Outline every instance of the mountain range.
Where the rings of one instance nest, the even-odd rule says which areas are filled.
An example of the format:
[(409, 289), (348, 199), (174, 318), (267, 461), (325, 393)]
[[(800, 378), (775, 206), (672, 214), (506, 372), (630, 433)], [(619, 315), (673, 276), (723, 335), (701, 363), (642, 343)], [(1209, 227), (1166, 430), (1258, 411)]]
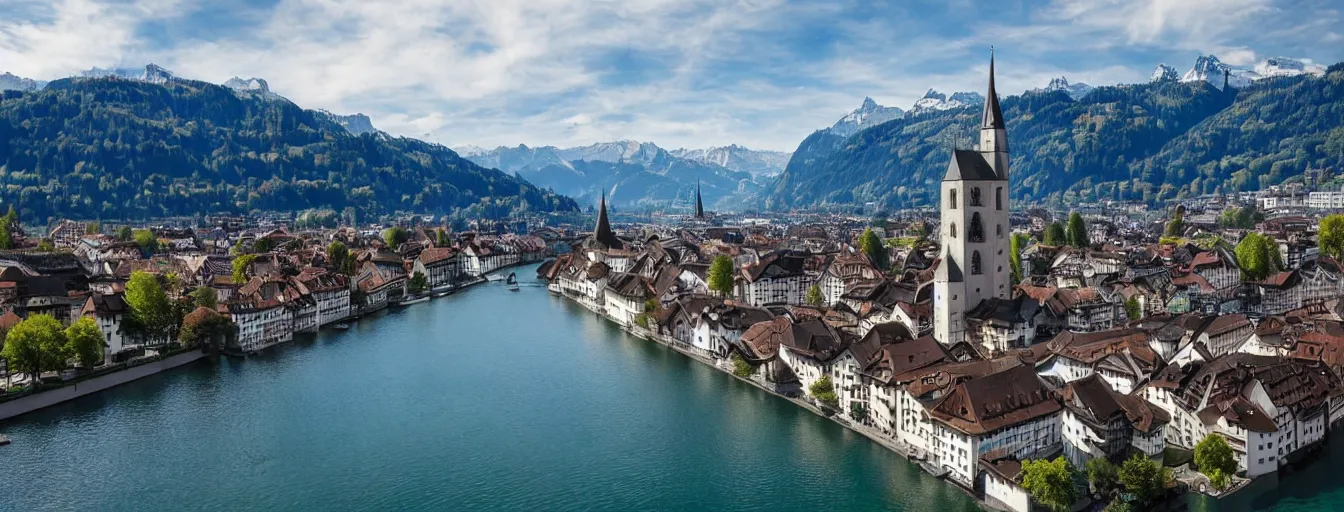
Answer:
[(690, 204), (696, 186), (700, 187), (704, 201), (712, 208), (736, 209), (732, 198), (742, 198), (758, 193), (762, 181), (780, 173), (789, 156), (785, 153), (751, 150), (737, 145), (701, 150), (666, 150), (653, 143), (625, 140), (571, 148), (515, 146), (486, 150), (472, 146), (456, 147), (458, 153), (480, 165), (514, 173), (536, 184), (576, 198), (583, 202), (593, 202), (605, 192), (609, 203), (622, 206), (680, 204)]
[(523, 211), (577, 211), (577, 203), (516, 176), (477, 165), (441, 145), (366, 130), (368, 119), (303, 109), (283, 97), (271, 94), (263, 80), (230, 80), (231, 87), (178, 78), (152, 64), (142, 71), (100, 70), (52, 82), (37, 90), (0, 92), (0, 204), (15, 205), (22, 218), (44, 221), (51, 217), (116, 219), (256, 210), (352, 209), (367, 213), (413, 212), (495, 217)]
[[(1300, 175), (1307, 169), (1344, 169), (1344, 69), (1338, 64), (1327, 69), (1289, 59), (1270, 59), (1250, 69), (1232, 68), (1207, 55), (1178, 80), (1169, 66), (1159, 67), (1151, 83), (1098, 87), (1080, 95), (1060, 81), (1051, 87), (1001, 99), (1012, 148), (1012, 184), (1015, 198), (1070, 203), (1082, 199), (1113, 198), (1158, 201), (1209, 193), (1259, 189)], [(766, 208), (791, 208), (822, 204), (859, 204), (871, 201), (893, 208), (933, 204), (949, 157), (949, 140), (969, 141), (979, 127), (981, 105), (966, 106), (899, 118), (843, 138), (828, 129), (815, 132), (801, 143), (781, 178), (759, 199)], [(1224, 68), (1229, 74), (1229, 90), (1220, 90)]]

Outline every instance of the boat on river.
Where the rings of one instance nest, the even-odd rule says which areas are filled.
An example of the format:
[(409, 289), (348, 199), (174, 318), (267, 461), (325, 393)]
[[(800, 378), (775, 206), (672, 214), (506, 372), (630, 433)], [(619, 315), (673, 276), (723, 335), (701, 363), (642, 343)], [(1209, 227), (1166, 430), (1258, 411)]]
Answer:
[(403, 299), (396, 304), (400, 307), (403, 307), (415, 304), (426, 302), (430, 299), (430, 295), (422, 294), (421, 295), (409, 296)]
[(506, 284), (511, 291), (519, 291), (519, 285), (516, 277), (516, 273), (511, 272), (507, 275)]
[(351, 328), (351, 325), (348, 323), (341, 322), (343, 323), (339, 323), (332, 325), (332, 328), (339, 330), (347, 330)]

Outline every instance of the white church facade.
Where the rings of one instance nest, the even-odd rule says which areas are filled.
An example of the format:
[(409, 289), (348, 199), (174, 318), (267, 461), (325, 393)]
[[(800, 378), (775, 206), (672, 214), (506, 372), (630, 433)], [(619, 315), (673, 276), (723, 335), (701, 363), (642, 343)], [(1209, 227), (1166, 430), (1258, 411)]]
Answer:
[(991, 57), (989, 81), (977, 150), (955, 150), (941, 185), (940, 209), (941, 213), (940, 225), (941, 257), (934, 279), (934, 338), (945, 345), (950, 346), (967, 340), (965, 314), (988, 298), (1010, 299), (1012, 291), (1009, 263), (1010, 227), (1009, 218), (1009, 150), (1005, 124), (994, 84), (994, 65)]

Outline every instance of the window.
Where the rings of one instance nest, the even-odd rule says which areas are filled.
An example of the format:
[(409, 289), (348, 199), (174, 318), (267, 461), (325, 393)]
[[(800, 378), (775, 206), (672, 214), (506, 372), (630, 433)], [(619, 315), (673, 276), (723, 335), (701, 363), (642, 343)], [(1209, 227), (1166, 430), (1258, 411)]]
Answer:
[(979, 187), (973, 187), (971, 190), (971, 206), (982, 206), (981, 197), (981, 192)]
[(949, 209), (957, 209), (957, 189), (951, 189), (950, 192)]
[(972, 242), (983, 242), (984, 240), (983, 228), (980, 216), (978, 212), (973, 214), (968, 234), (968, 240)]
[(971, 264), (971, 273), (975, 275), (983, 274), (982, 273), (981, 257), (979, 251), (975, 251), (972, 253)]
[(957, 236), (957, 231), (955, 223), (951, 223), (950, 226), (950, 237), (952, 238), (956, 238)]
[(996, 210), (1003, 210), (1003, 187), (997, 187), (995, 196), (996, 202)]
[(1003, 229), (1001, 224), (997, 224), (999, 225), (996, 225), (996, 236), (999, 238), (1003, 238)]

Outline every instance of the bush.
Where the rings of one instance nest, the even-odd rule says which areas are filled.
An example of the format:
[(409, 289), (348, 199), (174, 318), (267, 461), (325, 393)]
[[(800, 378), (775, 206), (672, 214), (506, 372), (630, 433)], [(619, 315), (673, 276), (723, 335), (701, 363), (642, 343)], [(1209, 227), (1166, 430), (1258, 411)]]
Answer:
[(739, 377), (746, 378), (751, 376), (755, 372), (755, 368), (738, 354), (735, 352), (731, 355), (731, 359), (733, 366), (733, 374)]
[(819, 401), (833, 408), (838, 407), (839, 403), (838, 396), (835, 391), (833, 383), (830, 376), (824, 376), (809, 387), (809, 394)]

